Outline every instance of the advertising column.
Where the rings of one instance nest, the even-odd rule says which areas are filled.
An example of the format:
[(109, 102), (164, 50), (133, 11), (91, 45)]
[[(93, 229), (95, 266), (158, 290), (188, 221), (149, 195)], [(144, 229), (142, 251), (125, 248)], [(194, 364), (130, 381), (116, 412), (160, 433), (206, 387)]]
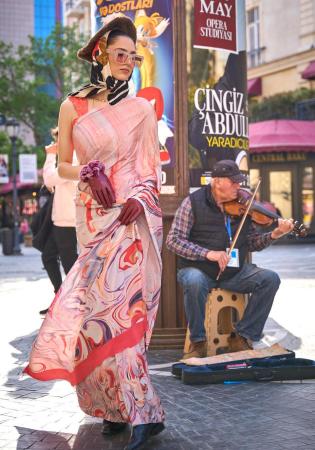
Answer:
[(92, 16), (92, 33), (96, 32), (101, 26), (116, 17), (124, 15), (132, 19), (137, 29), (137, 52), (145, 58), (140, 69), (135, 68), (132, 78), (129, 84), (131, 94), (147, 98), (154, 106), (158, 121), (158, 131), (160, 146), (160, 155), (162, 167), (162, 194), (175, 194), (175, 177), (174, 172), (175, 168), (174, 135), (174, 68), (173, 33), (172, 0), (137, 0), (131, 1), (103, 0), (91, 0), (93, 12)]
[(248, 172), (248, 125), (247, 86), (245, 24), (245, 0), (188, 0), (187, 12), (188, 32), (187, 36), (189, 89), (189, 156), (190, 184), (191, 188), (196, 188), (209, 183), (212, 168), (215, 162), (224, 159), (234, 160), (243, 172)]

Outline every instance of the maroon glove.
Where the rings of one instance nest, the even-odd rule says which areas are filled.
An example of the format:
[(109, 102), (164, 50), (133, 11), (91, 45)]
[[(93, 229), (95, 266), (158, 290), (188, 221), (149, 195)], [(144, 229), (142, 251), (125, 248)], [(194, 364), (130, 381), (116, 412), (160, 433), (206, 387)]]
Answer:
[(108, 178), (104, 173), (100, 173), (98, 176), (88, 179), (88, 183), (91, 189), (93, 198), (106, 209), (112, 207), (113, 203), (116, 201), (114, 192), (111, 184)]
[(123, 225), (127, 225), (136, 220), (136, 218), (140, 216), (144, 211), (144, 209), (141, 203), (137, 200), (133, 198), (129, 198), (126, 203), (125, 203), (119, 216), (118, 219)]
[(109, 179), (104, 172), (105, 168), (104, 164), (98, 161), (91, 161), (85, 166), (81, 169), (80, 176), (81, 180), (88, 183), (91, 189), (93, 198), (101, 205), (106, 209), (111, 207), (116, 200), (115, 198), (115, 194)]

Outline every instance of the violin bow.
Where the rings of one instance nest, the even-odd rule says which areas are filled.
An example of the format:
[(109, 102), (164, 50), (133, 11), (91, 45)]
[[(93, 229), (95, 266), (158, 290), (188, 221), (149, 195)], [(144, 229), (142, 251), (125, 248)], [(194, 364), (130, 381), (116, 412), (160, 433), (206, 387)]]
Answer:
[[(258, 181), (257, 185), (253, 194), (249, 202), (248, 203), (247, 207), (243, 216), (241, 222), (240, 222), (235, 235), (228, 251), (228, 255), (229, 257), (236, 244), (236, 242), (238, 238), (251, 207), (258, 190), (261, 183), (261, 178), (259, 178)], [(221, 269), (219, 273), (217, 276), (216, 281), (218, 280), (223, 272)]]

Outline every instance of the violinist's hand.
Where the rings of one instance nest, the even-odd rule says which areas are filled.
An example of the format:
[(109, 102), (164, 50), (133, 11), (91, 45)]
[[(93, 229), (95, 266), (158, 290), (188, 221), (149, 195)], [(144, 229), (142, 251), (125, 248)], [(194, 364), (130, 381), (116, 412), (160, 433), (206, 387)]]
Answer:
[(285, 235), (289, 233), (293, 230), (294, 226), (293, 221), (294, 223), (293, 219), (283, 219), (279, 218), (278, 221), (278, 227), (273, 230), (271, 234), (272, 239), (278, 239)]
[(219, 266), (221, 271), (224, 271), (230, 259), (230, 258), (225, 251), (214, 251), (212, 250), (207, 253), (207, 259), (210, 261), (215, 261), (217, 262)]

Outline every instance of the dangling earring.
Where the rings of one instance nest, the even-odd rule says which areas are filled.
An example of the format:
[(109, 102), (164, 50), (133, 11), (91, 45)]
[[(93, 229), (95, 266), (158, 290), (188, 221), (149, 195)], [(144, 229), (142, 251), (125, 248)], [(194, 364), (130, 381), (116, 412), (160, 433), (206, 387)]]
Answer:
[(108, 76), (112, 76), (110, 68), (109, 60), (108, 55), (106, 52), (107, 44), (107, 39), (101, 38), (99, 41), (99, 49), (100, 53), (96, 58), (103, 66), (101, 73), (102, 73), (103, 78), (104, 82), (106, 80)]
[(99, 55), (96, 57), (97, 61), (99, 61), (104, 67), (108, 62), (108, 55), (106, 52), (107, 45), (106, 40), (105, 41), (102, 37), (98, 42)]

